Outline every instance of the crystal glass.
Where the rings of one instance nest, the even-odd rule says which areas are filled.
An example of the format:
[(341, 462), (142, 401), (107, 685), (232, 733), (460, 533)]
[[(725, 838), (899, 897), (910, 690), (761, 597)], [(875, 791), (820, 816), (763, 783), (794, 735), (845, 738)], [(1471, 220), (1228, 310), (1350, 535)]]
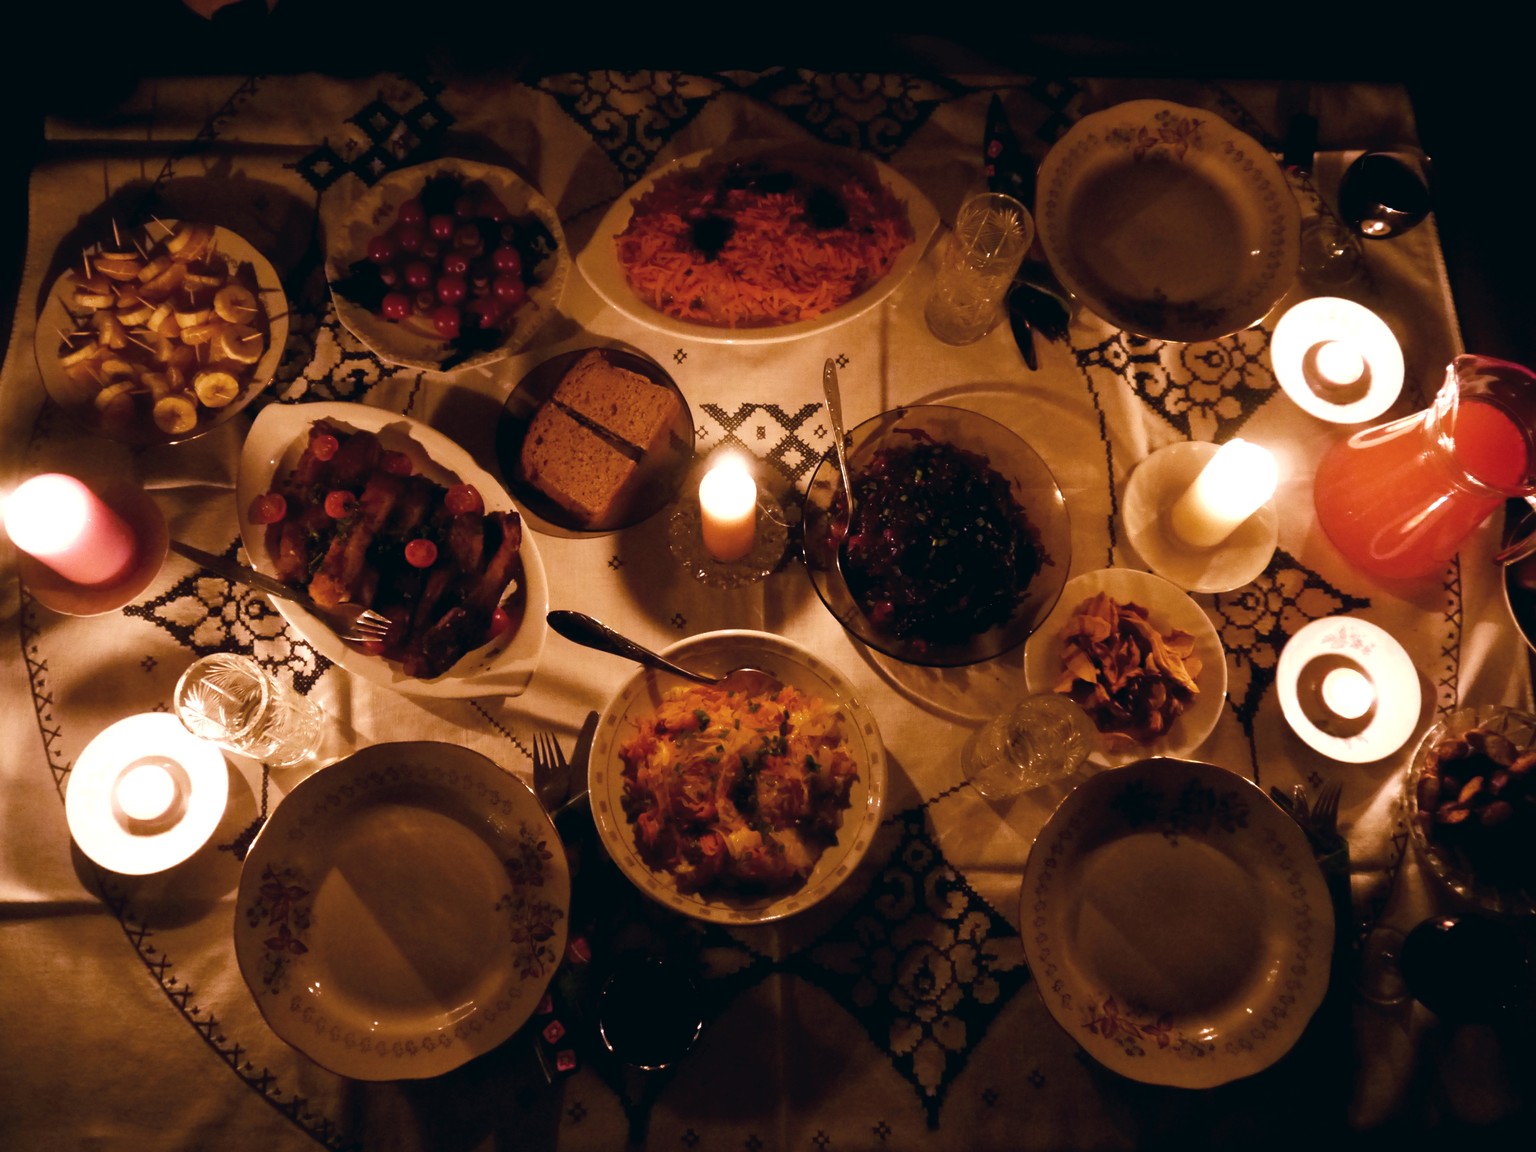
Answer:
[(1098, 732), (1093, 720), (1072, 700), (1057, 693), (1041, 693), (1025, 697), (1015, 707), (987, 722), (979, 731), (964, 764), (965, 776), (978, 791), (990, 798), (1005, 798), (1063, 779), (1077, 770), (1097, 744)]
[(283, 684), (251, 657), (230, 653), (214, 653), (193, 663), (181, 676), (174, 693), (174, 711), (188, 731), (233, 752), (261, 761), (274, 769), (294, 766), (316, 755), (322, 736), (323, 717), (318, 707), (289, 685)]
[(1034, 238), (1034, 221), (1024, 205), (1012, 197), (998, 193), (981, 193), (968, 198), (960, 208), (953, 232), (942, 249), (935, 283), (925, 310), (925, 319), (932, 333), (946, 343), (958, 345), (972, 343), (986, 334), (1001, 319), (1003, 305), (1014, 278)]

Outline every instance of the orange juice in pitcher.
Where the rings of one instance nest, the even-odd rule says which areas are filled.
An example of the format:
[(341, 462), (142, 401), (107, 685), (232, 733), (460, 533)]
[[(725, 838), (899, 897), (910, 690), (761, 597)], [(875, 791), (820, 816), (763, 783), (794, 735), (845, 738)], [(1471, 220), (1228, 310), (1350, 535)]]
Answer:
[(1423, 412), (1358, 432), (1330, 448), (1315, 474), (1314, 500), (1319, 523), (1346, 558), (1361, 571), (1386, 579), (1417, 579), (1440, 573), (1472, 532), (1510, 497), (1530, 499), (1536, 492), (1536, 375), (1518, 365), (1486, 357), (1465, 354), (1454, 359), (1433, 404)]

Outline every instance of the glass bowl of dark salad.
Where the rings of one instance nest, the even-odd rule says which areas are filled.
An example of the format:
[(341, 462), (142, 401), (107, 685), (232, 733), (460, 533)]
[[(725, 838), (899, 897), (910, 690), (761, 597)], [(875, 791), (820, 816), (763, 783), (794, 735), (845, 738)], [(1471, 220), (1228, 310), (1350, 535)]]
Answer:
[(832, 614), (860, 641), (903, 662), (931, 666), (958, 666), (995, 658), (1022, 643), (1055, 606), (1070, 567), (1070, 528), (1064, 497), (1047, 466), (1029, 445), (1004, 425), (967, 409), (941, 405), (915, 405), (886, 412), (859, 425), (849, 435), (848, 460), (855, 496), (852, 520), (833, 452), (828, 452), (812, 476), (803, 507), (804, 559), (815, 590)]

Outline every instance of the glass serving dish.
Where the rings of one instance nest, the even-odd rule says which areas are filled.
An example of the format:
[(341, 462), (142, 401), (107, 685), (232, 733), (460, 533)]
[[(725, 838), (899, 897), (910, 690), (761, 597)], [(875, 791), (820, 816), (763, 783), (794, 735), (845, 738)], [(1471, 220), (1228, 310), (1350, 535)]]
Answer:
[(1006, 426), (970, 410), (944, 405), (916, 405), (891, 410), (866, 421), (850, 431), (847, 452), (849, 470), (857, 479), (880, 450), (929, 440), (959, 448), (983, 458), (989, 468), (1002, 476), (1031, 525), (1041, 562), (1005, 621), (968, 633), (958, 631), (951, 637), (919, 637), (874, 620), (850, 588), (838, 563), (839, 533), (843, 504), (837, 499), (842, 487), (834, 453), (828, 452), (814, 472), (804, 500), (803, 559), (816, 592), (831, 613), (855, 638), (884, 654), (911, 664), (939, 667), (965, 666), (993, 658), (1021, 645), (1056, 605), (1071, 565), (1071, 530), (1064, 497), (1047, 465), (1029, 445)]
[[(1536, 764), (1527, 772), (1510, 773), (1499, 761), (1536, 753), (1536, 715), (1502, 706), (1484, 706), (1453, 711), (1429, 730), (1417, 749), (1404, 779), (1403, 803), (1413, 841), (1428, 869), (1448, 888), (1467, 903), (1497, 915), (1526, 915), (1536, 912), (1536, 851), (1531, 833), (1536, 807), (1519, 799), (1536, 791)], [(1447, 788), (1444, 776), (1439, 797), (1430, 802), (1425, 782), (1437, 747), (1476, 729), (1493, 736), (1493, 764), (1469, 765), (1465, 772), (1450, 771), (1456, 786)], [(1435, 810), (1444, 805), (1464, 805), (1468, 815), (1452, 825), (1436, 819)], [(1501, 800), (1511, 811), (1488, 812)], [(1481, 785), (1473, 789), (1474, 778), (1482, 777)]]

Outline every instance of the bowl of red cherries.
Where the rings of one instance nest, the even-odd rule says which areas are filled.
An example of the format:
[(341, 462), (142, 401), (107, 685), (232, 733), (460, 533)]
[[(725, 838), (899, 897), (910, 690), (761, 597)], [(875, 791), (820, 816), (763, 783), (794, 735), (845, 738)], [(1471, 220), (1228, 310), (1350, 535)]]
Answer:
[(557, 310), (571, 261), (558, 217), (552, 205), (532, 186), (508, 169), (449, 158), (387, 174), (350, 204), (335, 231), (326, 270), (339, 318), (352, 334), (388, 363), (447, 372), (488, 363), (523, 350)]

